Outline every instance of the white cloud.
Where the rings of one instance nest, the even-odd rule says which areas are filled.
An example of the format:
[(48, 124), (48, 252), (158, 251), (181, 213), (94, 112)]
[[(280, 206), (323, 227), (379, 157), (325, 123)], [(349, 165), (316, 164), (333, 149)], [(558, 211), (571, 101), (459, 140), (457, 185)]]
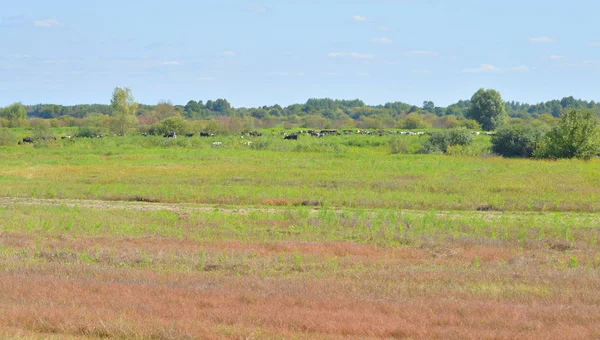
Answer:
[(328, 56), (332, 58), (343, 57), (348, 57), (352, 58), (365, 60), (368, 59), (372, 59), (376, 56), (372, 54), (361, 53), (355, 52), (346, 53), (348, 52), (332, 52), (328, 53)]
[(169, 66), (177, 66), (181, 64), (179, 61), (164, 61), (160, 64), (164, 65)]
[(293, 77), (291, 76), (301, 77), (305, 75), (303, 72), (277, 72), (273, 75), (284, 77)]
[(506, 68), (499, 68), (491, 64), (483, 64), (476, 68), (467, 68), (460, 71), (466, 73), (489, 73), (512, 72), (531, 72), (535, 70), (535, 68), (527, 67), (529, 66), (522, 65)]
[(533, 68), (523, 65), (519, 65), (521, 66), (515, 66), (507, 69), (507, 71), (514, 72), (531, 72), (535, 70), (535, 68)]
[(365, 77), (369, 77), (372, 75), (368, 72), (360, 72), (356, 74), (358, 76)]
[(34, 25), (35, 27), (46, 28), (54, 28), (62, 26), (60, 22), (53, 18), (46, 18), (48, 19), (43, 19), (34, 21)]
[(592, 41), (594, 42), (589, 42), (588, 45), (590, 47), (600, 47), (600, 41)]
[(426, 50), (411, 50), (413, 51), (404, 52), (403, 55), (406, 56), (422, 56), (435, 57), (439, 56), (439, 53), (437, 52)]
[(228, 57), (233, 57), (237, 54), (233, 51), (229, 50), (225, 51), (221, 54), (221, 56)]
[(353, 21), (358, 22), (365, 22), (369, 20), (366, 17), (358, 15), (354, 15), (352, 18)]
[(429, 69), (424, 69), (422, 70), (414, 70), (410, 73), (412, 74), (427, 75), (429, 75), (433, 73), (433, 71)]
[(561, 60), (566, 58), (565, 56), (561, 55), (552, 55), (548, 57), (551, 60), (556, 61)]
[(529, 42), (534, 43), (554, 43), (555, 41), (555, 40), (549, 37), (533, 37), (529, 39)]
[(490, 64), (483, 64), (479, 67), (475, 68), (467, 68), (462, 70), (463, 73), (483, 73), (498, 72), (501, 70), (500, 69)]
[(373, 43), (378, 44), (391, 44), (394, 42), (391, 39), (383, 37), (379, 37), (381, 38), (375, 38), (371, 40)]

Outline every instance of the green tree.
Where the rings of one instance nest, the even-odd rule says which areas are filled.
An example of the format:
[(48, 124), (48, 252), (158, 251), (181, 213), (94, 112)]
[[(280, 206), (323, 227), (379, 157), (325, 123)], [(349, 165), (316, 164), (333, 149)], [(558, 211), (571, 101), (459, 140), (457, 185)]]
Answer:
[(111, 101), (111, 108), (112, 114), (117, 120), (117, 124), (118, 130), (121, 135), (125, 134), (126, 129), (134, 125), (136, 121), (136, 113), (138, 108), (138, 104), (134, 100), (131, 90), (128, 88), (120, 88), (118, 87), (114, 89)]
[(505, 104), (499, 92), (492, 89), (487, 90), (481, 89), (475, 93), (471, 99), (471, 104), (470, 108), (467, 112), (466, 117), (473, 119), (480, 123), (483, 129), (489, 131), (494, 130), (504, 124), (504, 121), (506, 117), (506, 113)]
[(547, 135), (542, 147), (536, 150), (535, 156), (543, 158), (578, 158), (588, 160), (596, 156), (600, 150), (600, 130), (598, 126), (598, 122), (592, 111), (584, 110), (570, 109), (565, 111), (558, 122)]
[(427, 111), (431, 113), (435, 113), (435, 104), (431, 101), (424, 101), (423, 104), (423, 110)]
[(27, 116), (27, 112), (24, 106), (20, 103), (15, 103), (1, 110), (0, 111), (0, 116), (9, 120), (25, 119)]

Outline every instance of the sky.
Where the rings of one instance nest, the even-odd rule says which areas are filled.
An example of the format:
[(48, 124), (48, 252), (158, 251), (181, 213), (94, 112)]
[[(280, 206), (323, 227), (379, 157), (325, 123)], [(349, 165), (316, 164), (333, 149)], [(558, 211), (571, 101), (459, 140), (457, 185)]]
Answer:
[(50, 103), (66, 105), (109, 102), (114, 87), (130, 87), (137, 102), (149, 104), (165, 101), (183, 105), (189, 101), (225, 98), (235, 107), (253, 107), (265, 105), (303, 103), (310, 98), (361, 99), (370, 105), (399, 101), (420, 105), (427, 100), (443, 107), (471, 96), (481, 87), (499, 90), (504, 99), (532, 103), (570, 96), (581, 99), (600, 101), (600, 27), (596, 24), (600, 0), (503, 0), (316, 0), (196, 1), (52, 0), (4, 1), (0, 13), (0, 107), (19, 101), (25, 104)]

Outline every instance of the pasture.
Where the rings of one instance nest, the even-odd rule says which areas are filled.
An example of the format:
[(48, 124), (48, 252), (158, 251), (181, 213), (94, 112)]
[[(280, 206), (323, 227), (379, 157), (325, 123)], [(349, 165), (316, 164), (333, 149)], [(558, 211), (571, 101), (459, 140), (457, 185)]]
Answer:
[[(265, 338), (596, 338), (600, 336), (600, 161), (542, 161), (481, 156), (391, 154), (390, 145), (400, 142), (405, 149), (417, 148), (421, 136), (333, 136), (284, 140), (279, 134), (260, 137), (220, 136), (207, 138), (117, 137), (94, 139), (57, 140), (44, 146), (30, 145), (0, 147), (0, 336), (19, 338)], [(476, 136), (477, 155), (490, 144), (487, 136)]]

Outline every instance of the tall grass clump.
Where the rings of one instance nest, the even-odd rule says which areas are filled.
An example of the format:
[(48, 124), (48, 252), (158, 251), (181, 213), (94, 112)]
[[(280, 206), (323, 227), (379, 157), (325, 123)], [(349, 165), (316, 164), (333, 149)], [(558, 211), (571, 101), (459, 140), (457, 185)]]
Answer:
[(7, 128), (0, 128), (0, 146), (11, 146), (16, 144), (17, 142), (17, 137), (15, 134), (11, 129)]

